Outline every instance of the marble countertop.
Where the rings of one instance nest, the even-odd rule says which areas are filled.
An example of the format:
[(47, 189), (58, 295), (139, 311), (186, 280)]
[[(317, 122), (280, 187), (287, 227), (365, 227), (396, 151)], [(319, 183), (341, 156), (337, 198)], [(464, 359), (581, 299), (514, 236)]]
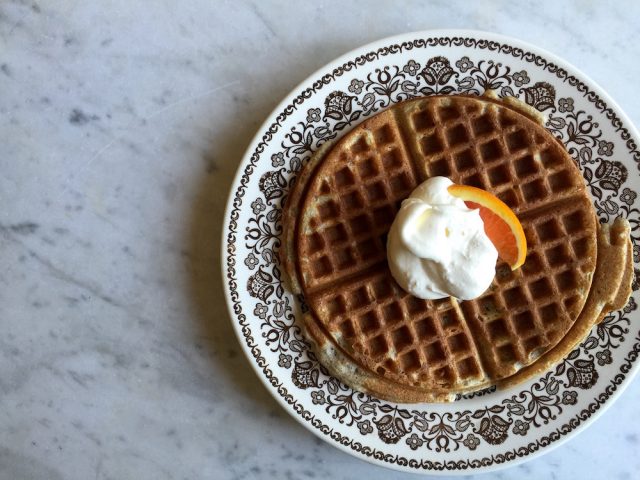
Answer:
[[(230, 182), (241, 157), (257, 127), (290, 89), (323, 64), (361, 44), (397, 33), (443, 27), (475, 28), (516, 36), (557, 53), (584, 70), (613, 95), (636, 124), (640, 124), (640, 98), (637, 94), (640, 3), (634, 2), (495, 2), (491, 1), (367, 2), (368, 7), (325, 1), (309, 3), (192, 0), (175, 2), (5, 0), (0, 5), (0, 281), (0, 479), (288, 479), (417, 478), (364, 463), (322, 442), (289, 417), (264, 388), (242, 354), (226, 313), (219, 269), (221, 219)], [(518, 467), (481, 478), (632, 478), (640, 471), (638, 409), (640, 381), (635, 380), (617, 403), (586, 431), (550, 453)]]

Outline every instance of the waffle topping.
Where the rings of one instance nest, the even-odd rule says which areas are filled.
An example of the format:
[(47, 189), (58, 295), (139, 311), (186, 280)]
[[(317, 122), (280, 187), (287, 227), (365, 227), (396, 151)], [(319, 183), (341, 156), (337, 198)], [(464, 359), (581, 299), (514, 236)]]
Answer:
[(448, 187), (448, 192), (455, 197), (464, 201), (465, 205), (471, 209), (477, 209), (484, 224), (484, 231), (498, 251), (498, 256), (510, 265), (511, 269), (515, 270), (523, 265), (526, 259), (527, 247), (526, 237), (522, 225), (517, 217), (509, 207), (498, 198), (486, 191), (472, 186), (454, 184)]
[(483, 221), (477, 209), (469, 209), (462, 200), (451, 195), (447, 189), (454, 184), (447, 177), (433, 177), (420, 184), (403, 203), (390, 229), (387, 246), (387, 254), (391, 273), (401, 287), (418, 298), (427, 299), (439, 299), (451, 296), (465, 300), (476, 298), (488, 288), (493, 280), (498, 252), (485, 232)]

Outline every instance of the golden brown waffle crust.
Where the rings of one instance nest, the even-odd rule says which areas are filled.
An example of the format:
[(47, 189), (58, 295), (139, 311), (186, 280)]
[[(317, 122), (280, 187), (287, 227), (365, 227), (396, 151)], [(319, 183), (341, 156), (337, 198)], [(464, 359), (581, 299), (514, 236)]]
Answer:
[(599, 225), (598, 232), (598, 258), (593, 282), (586, 302), (578, 318), (570, 330), (555, 347), (546, 353), (534, 363), (522, 369), (514, 375), (501, 380), (497, 384), (499, 388), (505, 389), (514, 387), (536, 376), (540, 375), (557, 364), (581, 342), (588, 334), (594, 325), (601, 322), (608, 313), (623, 308), (627, 303), (632, 291), (633, 271), (633, 263), (632, 258), (633, 252), (630, 234), (631, 229), (628, 220), (621, 218), (616, 218), (612, 224)]
[[(455, 388), (450, 387), (441, 389), (432, 386), (428, 389), (408, 384), (400, 378), (381, 375), (354, 358), (348, 347), (336, 341), (335, 333), (331, 333), (317, 316), (312, 303), (312, 311), (304, 315), (303, 324), (309, 338), (315, 345), (315, 349), (322, 363), (337, 377), (358, 389), (365, 391), (383, 399), (406, 403), (420, 402), (451, 401), (457, 393), (466, 393), (497, 383), (507, 386), (512, 385), (509, 381), (509, 377), (521, 369), (520, 377), (512, 377), (515, 381), (519, 382), (539, 372), (537, 365), (544, 365), (542, 359), (556, 358), (560, 354), (573, 342), (566, 341), (559, 343), (557, 348), (553, 349), (554, 355), (544, 355), (540, 362), (523, 369), (524, 365), (515, 366), (512, 370), (502, 374), (502, 380), (489, 378), (482, 374), (465, 383), (461, 383)], [(308, 293), (309, 283), (305, 278), (305, 267), (296, 261), (296, 253), (300, 258), (299, 241), (301, 235), (300, 230), (308, 205), (302, 205), (302, 201), (317, 180), (319, 170), (332, 150), (339, 150), (349, 139), (350, 133), (333, 147), (326, 146), (314, 155), (299, 177), (289, 197), (283, 218), (284, 229), (282, 250), (285, 254), (281, 259), (294, 293)], [(584, 192), (591, 218), (594, 233), (593, 250), (584, 252), (592, 261), (592, 266), (586, 265), (583, 299), (581, 307), (587, 297), (595, 267), (596, 254), (595, 245), (595, 215), (582, 181), (579, 187)], [(567, 327), (567, 337), (572, 339), (579, 335), (583, 335), (584, 325), (592, 325), (594, 313), (584, 313), (576, 324), (582, 327), (573, 329)], [(623, 293), (627, 290), (620, 287), (618, 300), (604, 305), (598, 311), (597, 316), (601, 318), (608, 310), (629, 297)], [(516, 105), (510, 106), (496, 100), (484, 100), (535, 120), (533, 115), (529, 115)], [(364, 123), (370, 129), (375, 130), (375, 116)], [(598, 296), (592, 292), (588, 299), (598, 302)], [(453, 300), (451, 308), (457, 311), (460, 307)], [(555, 343), (547, 348), (553, 347), (561, 338), (556, 338)], [(573, 319), (581, 312), (578, 308)], [(601, 267), (596, 273), (607, 270)], [(598, 238), (598, 250), (602, 243)], [(559, 144), (554, 138), (553, 142)], [(519, 210), (517, 204), (515, 210)], [(627, 274), (625, 281), (629, 279)]]
[(279, 250), (280, 260), (283, 266), (284, 280), (294, 294), (299, 295), (303, 293), (296, 272), (295, 255), (297, 227), (297, 219), (300, 213), (302, 199), (309, 181), (316, 169), (336, 142), (327, 142), (320, 147), (313, 155), (298, 176), (285, 202), (282, 221), (283, 228), (282, 239), (282, 248)]

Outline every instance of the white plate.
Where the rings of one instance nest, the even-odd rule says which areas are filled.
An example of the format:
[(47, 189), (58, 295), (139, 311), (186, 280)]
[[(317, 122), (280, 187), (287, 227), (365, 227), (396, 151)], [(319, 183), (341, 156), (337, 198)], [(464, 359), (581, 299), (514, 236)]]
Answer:
[[(571, 65), (546, 52), (524, 42), (484, 32), (444, 30), (412, 33), (382, 40), (350, 52), (311, 75), (280, 104), (261, 127), (240, 164), (227, 204), (222, 243), (223, 275), (231, 318), (247, 357), (269, 389), (290, 414), (319, 437), (353, 455), (387, 467), (414, 472), (460, 474), (490, 470), (527, 460), (556, 446), (583, 429), (614, 401), (638, 369), (640, 345), (637, 292), (625, 310), (608, 316), (565, 361), (545, 375), (509, 391), (488, 391), (448, 404), (397, 405), (355, 392), (328, 375), (312, 357), (296, 323), (301, 304), (281, 284), (278, 258), (281, 205), (297, 173), (317, 147), (329, 139), (338, 138), (360, 122), (392, 104), (411, 97), (441, 93), (482, 93), (488, 87), (502, 94), (516, 96), (542, 111), (548, 118), (547, 127), (562, 140), (579, 165), (590, 188), (598, 215), (607, 222), (620, 214), (630, 220), (635, 244), (640, 237), (640, 191), (638, 134), (626, 116), (602, 89)], [(640, 250), (634, 245), (634, 261), (639, 261)]]

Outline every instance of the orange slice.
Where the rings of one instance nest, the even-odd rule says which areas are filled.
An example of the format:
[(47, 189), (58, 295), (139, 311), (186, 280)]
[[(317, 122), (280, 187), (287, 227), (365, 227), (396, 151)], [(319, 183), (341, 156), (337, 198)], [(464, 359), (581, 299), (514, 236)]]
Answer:
[(447, 189), (452, 196), (462, 199), (469, 209), (480, 209), (479, 213), (484, 223), (485, 232), (496, 248), (499, 257), (509, 264), (513, 271), (518, 268), (525, 262), (527, 247), (525, 235), (521, 223), (511, 209), (502, 201), (487, 191), (475, 187), (462, 185), (452, 185)]

